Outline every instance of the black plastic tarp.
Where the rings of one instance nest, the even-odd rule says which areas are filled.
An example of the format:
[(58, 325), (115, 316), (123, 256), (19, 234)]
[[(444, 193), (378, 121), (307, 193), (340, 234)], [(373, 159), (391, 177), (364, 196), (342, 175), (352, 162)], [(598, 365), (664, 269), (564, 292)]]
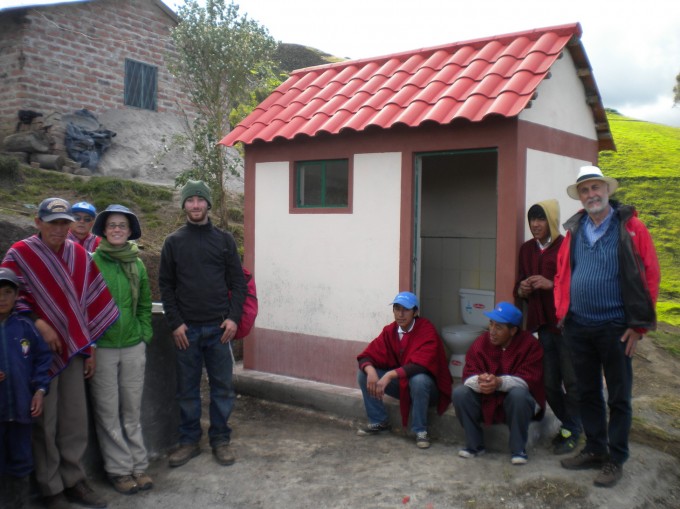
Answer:
[(112, 138), (116, 136), (115, 132), (101, 127), (96, 117), (87, 109), (76, 110), (73, 114), (63, 116), (61, 121), (66, 121), (66, 128), (65, 145), (69, 157), (91, 171), (95, 171), (102, 156), (110, 146), (112, 142)]

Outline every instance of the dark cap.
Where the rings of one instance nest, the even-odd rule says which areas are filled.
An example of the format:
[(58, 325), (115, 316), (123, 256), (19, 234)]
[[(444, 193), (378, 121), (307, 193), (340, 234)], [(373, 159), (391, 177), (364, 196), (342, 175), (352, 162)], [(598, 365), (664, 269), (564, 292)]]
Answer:
[(212, 206), (212, 201), (210, 188), (204, 181), (198, 180), (188, 180), (184, 186), (182, 187), (180, 192), (181, 198), (181, 208), (184, 208), (185, 201), (192, 196), (197, 196), (207, 200), (209, 210)]
[(105, 237), (105, 227), (108, 216), (115, 213), (121, 214), (126, 216), (129, 222), (130, 230), (130, 234), (127, 240), (135, 240), (141, 238), (141, 228), (140, 223), (136, 215), (128, 208), (122, 205), (116, 204), (110, 205), (103, 211), (97, 215), (92, 231), (96, 236)]
[(0, 281), (7, 281), (13, 284), (17, 289), (21, 287), (21, 283), (16, 275), (10, 268), (0, 267)]
[(38, 218), (45, 222), (51, 222), (60, 219), (64, 219), (73, 222), (74, 218), (71, 213), (71, 208), (69, 202), (61, 198), (54, 197), (43, 200), (40, 204), (38, 211)]

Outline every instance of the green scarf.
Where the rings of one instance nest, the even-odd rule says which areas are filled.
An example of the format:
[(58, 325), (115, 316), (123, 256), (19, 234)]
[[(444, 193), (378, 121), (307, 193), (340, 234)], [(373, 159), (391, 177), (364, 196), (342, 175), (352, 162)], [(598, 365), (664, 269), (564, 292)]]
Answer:
[(119, 263), (125, 275), (129, 282), (131, 293), (133, 316), (136, 316), (136, 311), (139, 295), (140, 278), (137, 263), (139, 249), (136, 243), (128, 241), (124, 245), (118, 246), (113, 246), (103, 237), (97, 249), (107, 258)]

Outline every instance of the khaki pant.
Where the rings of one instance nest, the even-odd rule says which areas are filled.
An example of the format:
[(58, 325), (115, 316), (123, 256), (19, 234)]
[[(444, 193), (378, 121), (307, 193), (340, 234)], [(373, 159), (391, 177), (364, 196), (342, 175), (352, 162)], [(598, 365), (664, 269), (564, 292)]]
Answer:
[(145, 369), (145, 356), (146, 344), (142, 342), (135, 346), (124, 348), (98, 348), (97, 353), (97, 368), (90, 384), (97, 434), (106, 472), (113, 477), (143, 472), (148, 468), (147, 452), (143, 440), (140, 418)]
[(76, 355), (64, 370), (51, 381), (49, 394), (44, 398), (44, 407), (42, 415), (36, 419), (33, 431), (33, 449), (36, 480), (43, 496), (55, 495), (62, 492), (65, 488), (73, 486), (86, 477), (82, 462), (88, 441), (88, 428), (87, 409), (84, 378), (84, 362), (82, 357)]

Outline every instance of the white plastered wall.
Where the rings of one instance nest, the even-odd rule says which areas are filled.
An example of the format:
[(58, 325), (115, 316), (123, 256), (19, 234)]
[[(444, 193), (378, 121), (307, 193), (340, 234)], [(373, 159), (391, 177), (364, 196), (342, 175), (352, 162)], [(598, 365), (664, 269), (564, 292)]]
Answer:
[[(538, 95), (531, 108), (524, 110), (520, 115), (520, 119), (568, 132), (593, 140), (597, 139), (592, 111), (586, 100), (585, 91), (570, 54), (565, 50), (561, 59), (557, 60), (550, 69), (551, 78), (543, 81), (537, 89)], [(580, 166), (593, 164), (593, 161), (586, 161), (531, 149), (527, 149), (527, 167), (525, 215), (530, 206), (540, 201), (553, 198), (558, 200), (560, 207), (560, 232), (565, 233), (561, 225), (582, 206), (580, 201), (571, 199), (566, 193), (567, 186), (575, 182)], [(525, 220), (525, 239), (531, 238), (531, 233)]]
[(255, 257), (259, 302), (258, 327), (268, 329), (350, 340), (368, 340), (373, 338), (383, 325), (393, 320), (389, 303), (399, 290), (399, 263), (401, 176), (401, 153), (382, 153), (354, 155), (353, 214), (289, 214), (289, 162), (259, 163), (256, 168)]
[[(563, 223), (582, 207), (581, 202), (568, 197), (566, 190), (568, 186), (574, 183), (581, 166), (593, 164), (590, 162), (530, 149), (527, 153), (527, 174), (525, 214), (533, 204), (548, 199), (557, 199), (560, 207), (560, 230), (564, 235)], [(532, 237), (527, 222), (525, 220), (525, 240)]]
[(522, 111), (519, 116), (520, 120), (532, 122), (593, 139), (597, 139), (592, 111), (586, 100), (583, 84), (578, 76), (571, 55), (565, 50), (562, 57), (554, 63), (550, 70), (551, 75), (550, 79), (544, 79), (537, 89), (537, 97), (532, 103), (531, 107)]

